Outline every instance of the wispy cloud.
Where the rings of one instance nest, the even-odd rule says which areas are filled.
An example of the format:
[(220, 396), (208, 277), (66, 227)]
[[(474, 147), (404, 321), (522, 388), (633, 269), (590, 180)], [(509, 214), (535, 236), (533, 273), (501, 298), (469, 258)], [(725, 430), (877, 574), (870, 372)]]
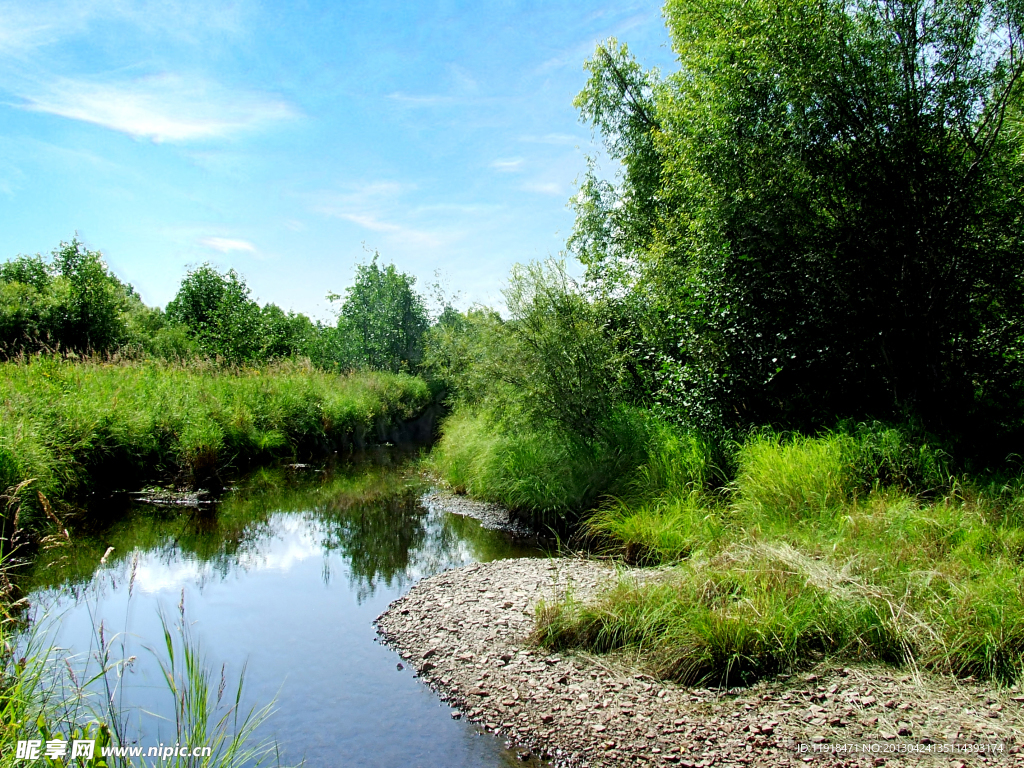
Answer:
[(0, 0), (0, 51), (7, 54), (21, 55), (38, 48), (59, 42), (71, 36), (95, 33), (97, 25), (127, 23), (150, 36), (163, 35), (171, 38), (193, 40), (211, 35), (238, 34), (244, 27), (243, 20), (247, 12), (246, 2), (212, 4), (203, 0), (34, 0), (30, 3), (13, 0)]
[(557, 196), (565, 194), (564, 188), (561, 184), (554, 182), (530, 182), (522, 184), (521, 188), (525, 191), (548, 195), (555, 195)]
[(436, 94), (426, 94), (422, 95), (408, 94), (401, 92), (396, 92), (388, 94), (387, 98), (405, 105), (414, 106), (427, 106), (448, 105), (456, 102), (456, 98), (452, 96)]
[(22, 109), (53, 114), (98, 125), (139, 138), (149, 138), (156, 142), (181, 142), (223, 137), (239, 132), (257, 129), (271, 123), (297, 117), (299, 112), (283, 100), (262, 94), (231, 89), (210, 81), (166, 74), (140, 78), (126, 82), (100, 82), (66, 78), (57, 78), (38, 87), (37, 92), (22, 93)]
[(515, 172), (521, 169), (524, 163), (523, 158), (511, 158), (509, 159), (496, 159), (491, 165), (491, 167), (500, 172)]
[(583, 60), (593, 55), (598, 43), (610, 37), (622, 38), (635, 28), (651, 22), (660, 23), (657, 12), (645, 10), (617, 19), (611, 19), (606, 11), (600, 11), (587, 17), (587, 21), (608, 20), (604, 30), (580, 40), (564, 48), (551, 57), (542, 62), (534, 71), (538, 74), (543, 74), (553, 70), (568, 67), (578, 67)]
[(372, 215), (366, 214), (361, 214), (338, 212), (331, 214), (336, 218), (350, 221), (364, 228), (377, 232), (399, 232), (404, 229), (399, 225), (383, 221)]
[(207, 237), (200, 240), (200, 244), (224, 254), (241, 251), (242, 252), (257, 253), (256, 245), (246, 240), (220, 237)]
[(425, 227), (417, 225), (418, 213), (422, 213), (422, 206), (411, 208), (401, 200), (408, 193), (416, 189), (416, 185), (387, 181), (380, 181), (353, 186), (346, 192), (322, 192), (316, 195), (311, 206), (317, 212), (330, 217), (350, 222), (364, 229), (386, 236), (388, 243), (398, 245), (429, 249), (439, 248), (462, 237), (462, 232), (429, 225)]
[(570, 134), (553, 133), (542, 135), (524, 135), (519, 137), (519, 141), (526, 143), (558, 145), (574, 145), (586, 142), (586, 140)]

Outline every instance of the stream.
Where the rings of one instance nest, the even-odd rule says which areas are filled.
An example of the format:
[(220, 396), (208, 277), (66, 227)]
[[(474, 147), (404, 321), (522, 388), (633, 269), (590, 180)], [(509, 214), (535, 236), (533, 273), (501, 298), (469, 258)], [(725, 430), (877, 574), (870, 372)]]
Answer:
[(248, 476), (211, 509), (158, 508), (125, 503), (105, 516), (106, 522), (77, 527), (69, 544), (42, 552), (27, 575), (32, 606), (40, 630), (82, 674), (97, 667), (96, 652), (102, 642), (112, 660), (135, 658), (112, 688), (126, 741), (146, 747), (175, 742), (173, 699), (159, 665), (167, 660), (162, 621), (170, 627), (184, 622), (199, 646), (216, 688), (224, 667), (225, 702), (233, 702), (239, 674), (244, 671), (242, 711), (272, 703), (276, 710), (257, 735), (277, 741), (281, 765), (445, 768), (524, 765), (502, 742), (463, 719), (453, 719), (449, 707), (416, 678), (395, 652), (380, 644), (372, 620), (422, 576), (479, 561), (544, 554), (537, 544), (484, 528), (475, 520), (425, 508), (419, 500), (428, 487), (395, 450), (379, 449), (358, 460), (319, 469), (261, 469)]

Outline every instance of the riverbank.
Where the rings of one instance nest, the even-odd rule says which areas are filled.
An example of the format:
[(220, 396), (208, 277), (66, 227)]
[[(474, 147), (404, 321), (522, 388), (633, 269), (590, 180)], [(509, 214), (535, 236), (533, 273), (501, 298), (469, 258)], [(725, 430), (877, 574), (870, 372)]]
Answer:
[(431, 393), (426, 381), (409, 375), (371, 372), (336, 375), (291, 361), (257, 368), (222, 367), (196, 361), (189, 364), (72, 362), (54, 358), (30, 358), (23, 362), (0, 363), (0, 492), (30, 481), (20, 494), (20, 527), (34, 529), (50, 514), (36, 492), (53, 502), (64, 499), (74, 506), (117, 490), (131, 490), (151, 481), (172, 482), (183, 490), (217, 490), (225, 473), (236, 473), (259, 462), (361, 448), (370, 444), (396, 441), (414, 435), (429, 437), (432, 430)]
[(439, 511), (470, 518), (478, 520), (485, 529), (502, 531), (518, 538), (537, 539), (537, 532), (516, 517), (503, 505), (478, 500), (463, 494), (458, 494), (446, 489), (434, 488), (421, 497), (420, 501), (423, 506), (432, 511)]
[(674, 765), (690, 768), (713, 766), (801, 766), (810, 760), (816, 765), (840, 766), (985, 764), (980, 757), (911, 754), (886, 760), (881, 757), (800, 753), (800, 746), (876, 742), (893, 750), (908, 745), (1004, 743), (1009, 753), (998, 759), (1009, 764), (1020, 760), (1020, 734), (1024, 732), (1024, 700), (1019, 691), (885, 666), (836, 666), (824, 664), (728, 691), (681, 686), (648, 677), (625, 655), (553, 654), (531, 642), (538, 601), (554, 602), (570, 592), (575, 600), (589, 602), (615, 583), (615, 569), (595, 561), (559, 558), (507, 560), (469, 566), (424, 579), (377, 619), (379, 632), (453, 708), (452, 717), (467, 717), (526, 751), (565, 766)]

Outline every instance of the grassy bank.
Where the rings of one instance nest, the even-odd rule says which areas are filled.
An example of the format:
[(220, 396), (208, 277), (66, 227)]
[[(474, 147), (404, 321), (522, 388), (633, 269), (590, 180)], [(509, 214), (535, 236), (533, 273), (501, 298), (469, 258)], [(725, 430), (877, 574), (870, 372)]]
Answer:
[[(215, 482), (219, 474), (260, 460), (342, 449), (388, 439), (391, 428), (422, 413), (432, 398), (424, 381), (408, 375), (373, 372), (339, 376), (291, 363), (257, 369), (225, 369), (204, 365), (74, 363), (38, 357), (30, 361), (0, 364), (0, 490), (31, 480), (28, 491), (38, 491), (50, 498), (78, 499), (159, 479), (174, 479), (187, 486)], [(45, 513), (31, 492), (22, 506), (22, 526)]]
[(616, 492), (648, 460), (648, 451), (659, 425), (642, 411), (624, 408), (616, 411), (603, 424), (596, 439), (585, 440), (553, 424), (533, 423), (484, 408), (463, 408), (455, 411), (443, 424), (442, 437), (430, 455), (430, 467), (458, 492), (505, 505), (537, 527), (574, 522), (576, 516), (596, 503), (602, 495)]
[(822, 659), (889, 661), (956, 675), (1015, 680), (1024, 672), (1024, 487), (1018, 479), (998, 481), (945, 476), (942, 452), (912, 441), (900, 430), (862, 427), (859, 434), (835, 433), (816, 438), (758, 434), (735, 448), (736, 472), (728, 486), (715, 488), (697, 479), (674, 478), (654, 494), (647, 478), (653, 466), (681, 466), (694, 455), (684, 439), (678, 463), (664, 450), (638, 474), (633, 495), (607, 502), (588, 519), (588, 531), (604, 550), (645, 564), (668, 566), (652, 575), (623, 575), (612, 591), (597, 604), (585, 605), (569, 600), (543, 609), (537, 638), (555, 648), (577, 647), (597, 651), (625, 650), (640, 656), (658, 675), (683, 681), (739, 682)]
[(433, 461), (453, 486), (483, 497), (557, 515), (592, 504), (581, 527), (590, 547), (632, 565), (661, 566), (655, 571), (625, 572), (613, 590), (597, 604), (584, 605), (569, 599), (542, 609), (537, 639), (550, 647), (634, 653), (659, 676), (685, 681), (741, 682), (826, 658), (908, 664), (955, 675), (1014, 680), (1024, 671), (1024, 484), (1019, 478), (953, 475), (949, 456), (922, 436), (882, 425), (853, 425), (816, 437), (759, 432), (725, 448), (647, 416), (632, 414), (618, 446), (610, 439), (598, 451), (573, 453), (550, 436), (502, 431), (482, 416), (463, 413), (449, 421)]

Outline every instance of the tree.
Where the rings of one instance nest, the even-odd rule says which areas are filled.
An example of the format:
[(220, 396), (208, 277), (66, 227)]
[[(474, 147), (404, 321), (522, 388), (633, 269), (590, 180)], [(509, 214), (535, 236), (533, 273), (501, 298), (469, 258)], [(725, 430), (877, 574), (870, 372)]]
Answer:
[(962, 431), (981, 416), (1005, 420), (1021, 401), (1022, 223), (1020, 137), (1004, 130), (1006, 113), (1020, 95), (1022, 1), (968, 3), (939, 0), (885, 0), (844, 3), (815, 0), (670, 0), (665, 11), (680, 70), (664, 79), (641, 71), (624, 47), (610, 41), (587, 63), (592, 77), (576, 103), (625, 170), (615, 184), (587, 175), (576, 198), (577, 226), (570, 244), (609, 295), (635, 297), (622, 305), (657, 362), (650, 371), (659, 399), (691, 418), (737, 424), (773, 421), (808, 427), (844, 416), (911, 416), (937, 429)]
[(48, 260), (41, 256), (20, 256), (0, 266), (0, 341), (8, 353), (45, 348), (60, 348), (80, 353), (111, 352), (126, 340), (127, 332), (124, 315), (137, 296), (131, 286), (124, 284), (109, 271), (100, 252), (89, 250), (75, 238), (53, 250)]
[(396, 372), (413, 369), (422, 359), (424, 336), (429, 326), (429, 322), (423, 299), (412, 289), (416, 278), (397, 271), (392, 263), (383, 268), (378, 263), (379, 254), (375, 253), (370, 263), (357, 265), (355, 283), (348, 288), (339, 313), (337, 331), (342, 341), (341, 345), (349, 365)]
[(318, 331), (310, 319), (301, 313), (286, 312), (276, 305), (268, 302), (261, 310), (262, 341), (261, 356), (265, 359), (281, 358), (308, 354), (308, 348), (314, 335)]
[(166, 307), (166, 314), (171, 321), (186, 326), (204, 354), (234, 362), (250, 362), (260, 359), (263, 345), (260, 305), (250, 298), (250, 291), (243, 278), (232, 269), (223, 274), (207, 263), (188, 272), (175, 297)]

